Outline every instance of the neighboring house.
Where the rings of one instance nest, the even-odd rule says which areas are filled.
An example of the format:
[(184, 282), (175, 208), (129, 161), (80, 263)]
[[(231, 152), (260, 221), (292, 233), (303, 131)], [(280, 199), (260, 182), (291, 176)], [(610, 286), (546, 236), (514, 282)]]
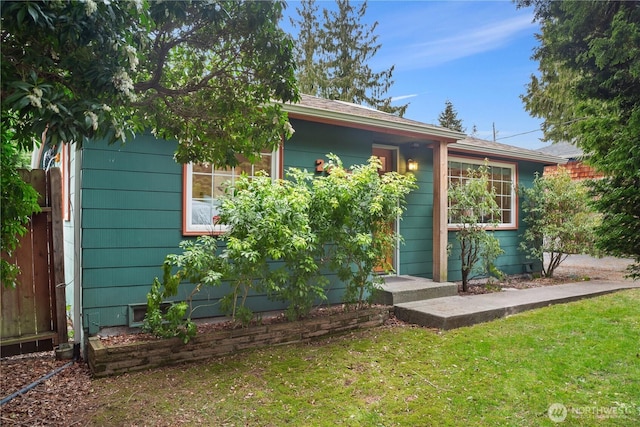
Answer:
[[(222, 231), (221, 225), (213, 225), (221, 185), (243, 171), (251, 174), (260, 169), (280, 178), (286, 168), (295, 167), (312, 171), (331, 153), (340, 156), (346, 166), (365, 163), (373, 153), (381, 158), (386, 170), (408, 173), (407, 166), (411, 159), (419, 188), (407, 196), (407, 212), (397, 226), (405, 244), (398, 244), (392, 260), (397, 274), (419, 276), (439, 281), (460, 280), (460, 264), (455, 246), (448, 255), (447, 244), (454, 241), (454, 227), (448, 225), (447, 190), (450, 181), (460, 180), (468, 168), (488, 160), (502, 211), (502, 221), (495, 231), (506, 253), (497, 259), (497, 266), (508, 274), (520, 274), (532, 264), (517, 247), (523, 228), (516, 187), (531, 185), (536, 173), (542, 173), (545, 166), (564, 162), (559, 158), (538, 152), (476, 139), (466, 139), (463, 133), (402, 118), (345, 102), (302, 96), (301, 103), (284, 105), (296, 134), (275, 153), (266, 153), (258, 166), (243, 162), (236, 169), (217, 169), (211, 166), (177, 164), (173, 158), (177, 142), (160, 140), (150, 135), (140, 135), (125, 145), (88, 142), (77, 152), (73, 146), (59, 163), (66, 178), (69, 214), (65, 229), (67, 278), (67, 295), (71, 295), (77, 336), (84, 334), (94, 335), (104, 328), (137, 325), (143, 320), (147, 294), (154, 278), (161, 275), (161, 266), (167, 254), (179, 252), (178, 244), (189, 236)], [(225, 289), (204, 289), (197, 297), (195, 317), (219, 316), (218, 299), (225, 294)], [(269, 301), (264, 295), (252, 295), (247, 303), (254, 311), (282, 309), (282, 303)], [(340, 302), (343, 288), (337, 278), (331, 277), (329, 300)], [(180, 298), (184, 298), (192, 286), (184, 284)]]
[[(569, 172), (572, 179), (578, 181), (588, 179), (595, 179), (602, 178), (604, 175), (598, 172), (584, 162), (584, 154), (582, 150), (575, 145), (565, 142), (560, 142), (536, 150), (542, 153), (562, 158), (566, 160), (566, 164), (561, 165)], [(544, 174), (549, 175), (555, 174), (559, 165), (550, 165), (544, 167)]]

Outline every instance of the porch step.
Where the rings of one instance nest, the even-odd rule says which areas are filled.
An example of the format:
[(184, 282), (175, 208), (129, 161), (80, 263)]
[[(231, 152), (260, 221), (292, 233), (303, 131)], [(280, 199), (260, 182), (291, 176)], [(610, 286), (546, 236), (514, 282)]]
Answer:
[(391, 305), (451, 296), (457, 295), (458, 284), (447, 282), (434, 282), (430, 279), (406, 275), (402, 276), (392, 276), (385, 278), (385, 282), (380, 289), (375, 292), (373, 302), (386, 305)]

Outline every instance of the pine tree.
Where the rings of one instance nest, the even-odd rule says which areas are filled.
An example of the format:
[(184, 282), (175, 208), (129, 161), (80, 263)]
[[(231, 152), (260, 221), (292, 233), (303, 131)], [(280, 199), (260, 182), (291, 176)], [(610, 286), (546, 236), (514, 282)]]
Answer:
[(319, 43), (321, 35), (319, 22), (317, 18), (318, 14), (318, 8), (315, 4), (315, 0), (302, 0), (299, 6), (296, 10), (300, 18), (299, 21), (290, 16), (290, 21), (293, 26), (299, 29), (294, 51), (297, 68), (296, 76), (299, 89), (302, 93), (315, 96), (321, 96), (320, 89), (327, 84), (321, 81), (326, 74), (322, 69), (324, 62), (320, 57), (321, 51)]
[(451, 101), (447, 100), (445, 103), (445, 108), (440, 114), (438, 119), (440, 126), (453, 130), (461, 132), (465, 132), (467, 130), (462, 126), (462, 122), (457, 116), (457, 112), (453, 106)]
[(297, 78), (301, 92), (326, 98), (367, 105), (383, 111), (403, 116), (409, 104), (398, 106), (391, 106), (392, 98), (385, 95), (393, 84), (392, 76), (394, 67), (375, 73), (367, 63), (377, 53), (381, 46), (377, 41), (378, 37), (375, 33), (377, 22), (369, 26), (360, 22), (366, 13), (367, 5), (366, 0), (356, 8), (347, 0), (337, 0), (337, 10), (323, 9), (321, 18), (314, 0), (302, 1), (300, 7), (296, 9), (299, 15), (299, 20), (290, 19), (292, 24), (299, 29), (296, 47), (298, 66)]

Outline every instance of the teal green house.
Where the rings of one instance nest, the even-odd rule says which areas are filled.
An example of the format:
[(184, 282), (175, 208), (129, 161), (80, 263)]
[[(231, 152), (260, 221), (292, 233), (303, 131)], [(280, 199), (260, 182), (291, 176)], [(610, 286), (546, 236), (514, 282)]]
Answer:
[[(73, 146), (62, 147), (53, 162), (63, 170), (65, 219), (65, 265), (67, 296), (77, 337), (95, 335), (106, 329), (137, 326), (143, 320), (147, 294), (154, 278), (161, 275), (161, 266), (167, 254), (179, 252), (178, 244), (191, 236), (225, 231), (213, 221), (217, 208), (216, 199), (222, 184), (243, 172), (252, 174), (264, 169), (275, 177), (282, 177), (285, 169), (292, 167), (314, 171), (322, 165), (328, 153), (339, 155), (346, 166), (364, 163), (374, 154), (381, 159), (385, 170), (415, 174), (419, 188), (409, 195), (407, 212), (397, 226), (405, 242), (397, 245), (392, 261), (397, 275), (419, 276), (441, 282), (460, 280), (460, 264), (455, 246), (448, 254), (447, 245), (454, 240), (455, 224), (450, 224), (447, 212), (447, 189), (450, 183), (461, 180), (469, 167), (489, 161), (492, 183), (497, 190), (503, 219), (494, 232), (506, 253), (497, 259), (497, 266), (508, 274), (517, 274), (538, 269), (518, 248), (523, 225), (516, 187), (531, 185), (536, 173), (542, 174), (544, 166), (564, 163), (561, 158), (521, 148), (470, 138), (459, 132), (399, 117), (345, 102), (302, 96), (301, 103), (284, 105), (296, 133), (275, 152), (265, 153), (259, 165), (243, 162), (235, 169), (221, 169), (211, 165), (181, 165), (174, 161), (176, 142), (155, 139), (151, 134), (140, 135), (123, 145), (89, 142), (77, 151)], [(225, 292), (214, 287), (198, 295), (195, 317), (220, 316), (217, 301)], [(281, 303), (270, 301), (263, 295), (252, 295), (247, 303), (255, 312), (282, 309)], [(331, 278), (330, 301), (339, 302), (342, 288), (336, 278)], [(184, 297), (190, 290), (190, 285), (184, 285)]]

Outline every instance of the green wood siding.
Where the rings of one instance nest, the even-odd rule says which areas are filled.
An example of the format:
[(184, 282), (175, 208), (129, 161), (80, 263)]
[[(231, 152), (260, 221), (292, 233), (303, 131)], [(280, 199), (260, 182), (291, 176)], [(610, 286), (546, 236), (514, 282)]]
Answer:
[(293, 119), (291, 123), (296, 132), (285, 144), (284, 157), (284, 168), (294, 167), (302, 170), (306, 169), (311, 172), (315, 170), (315, 159), (322, 159), (327, 160), (326, 155), (332, 153), (338, 155), (346, 167), (357, 164), (365, 163), (372, 154), (372, 145), (376, 142), (375, 135), (371, 132), (317, 123), (311, 123)]
[[(153, 279), (162, 274), (161, 266), (167, 253), (177, 253), (179, 243), (185, 238), (182, 234), (182, 166), (175, 163), (173, 156), (176, 146), (175, 142), (160, 141), (149, 135), (143, 135), (124, 145), (109, 145), (99, 142), (86, 144), (82, 150), (82, 273), (84, 326), (92, 335), (102, 327), (128, 325), (129, 304), (144, 304)], [(419, 149), (404, 145), (399, 150), (399, 169), (404, 174), (406, 158), (413, 158), (419, 162), (419, 169), (415, 174), (419, 188), (408, 196), (408, 208), (399, 226), (405, 242), (400, 247), (399, 274), (432, 277), (432, 216), (433, 190), (432, 151), (423, 144)], [(371, 156), (373, 144), (394, 145), (394, 136), (293, 119), (292, 124), (296, 131), (293, 137), (285, 143), (283, 168), (294, 167), (314, 171), (316, 158), (326, 159), (328, 153), (338, 154), (346, 166), (364, 163)], [(498, 261), (499, 267), (509, 274), (521, 273), (524, 263), (528, 262), (518, 248), (518, 237), (523, 231), (521, 219), (519, 231), (501, 231), (497, 233), (506, 252)], [(227, 293), (228, 287), (206, 288), (195, 297), (194, 304), (197, 308), (194, 317), (220, 316), (218, 299)], [(251, 294), (246, 304), (256, 311), (275, 310), (285, 307), (281, 302), (269, 301), (266, 296)], [(521, 162), (518, 166), (519, 185), (531, 185), (534, 172), (542, 172), (541, 166)], [(331, 284), (328, 294), (331, 302), (340, 302), (345, 288), (335, 276), (329, 276)], [(460, 280), (459, 263), (454, 245), (449, 261), (449, 280)], [(193, 285), (184, 284), (175, 300), (184, 300), (193, 289)], [(450, 242), (456, 241), (451, 232)]]
[(175, 143), (159, 140), (149, 135), (142, 135), (124, 145), (109, 145), (99, 142), (85, 144), (83, 148), (82, 177), (82, 269), (84, 325), (92, 334), (102, 327), (128, 325), (128, 304), (146, 303), (146, 295), (154, 278), (161, 275), (161, 266), (167, 253), (175, 252), (181, 239), (182, 199), (182, 166), (174, 162)]
[[(414, 174), (418, 188), (409, 194), (407, 198), (407, 209), (400, 224), (400, 233), (404, 240), (400, 247), (400, 263), (398, 271), (400, 275), (410, 275), (422, 277), (432, 277), (432, 266), (433, 252), (432, 248), (433, 206), (433, 157), (431, 149), (403, 148), (401, 152), (401, 159), (411, 158), (418, 161), (419, 167)], [(402, 161), (400, 166), (404, 167)]]

